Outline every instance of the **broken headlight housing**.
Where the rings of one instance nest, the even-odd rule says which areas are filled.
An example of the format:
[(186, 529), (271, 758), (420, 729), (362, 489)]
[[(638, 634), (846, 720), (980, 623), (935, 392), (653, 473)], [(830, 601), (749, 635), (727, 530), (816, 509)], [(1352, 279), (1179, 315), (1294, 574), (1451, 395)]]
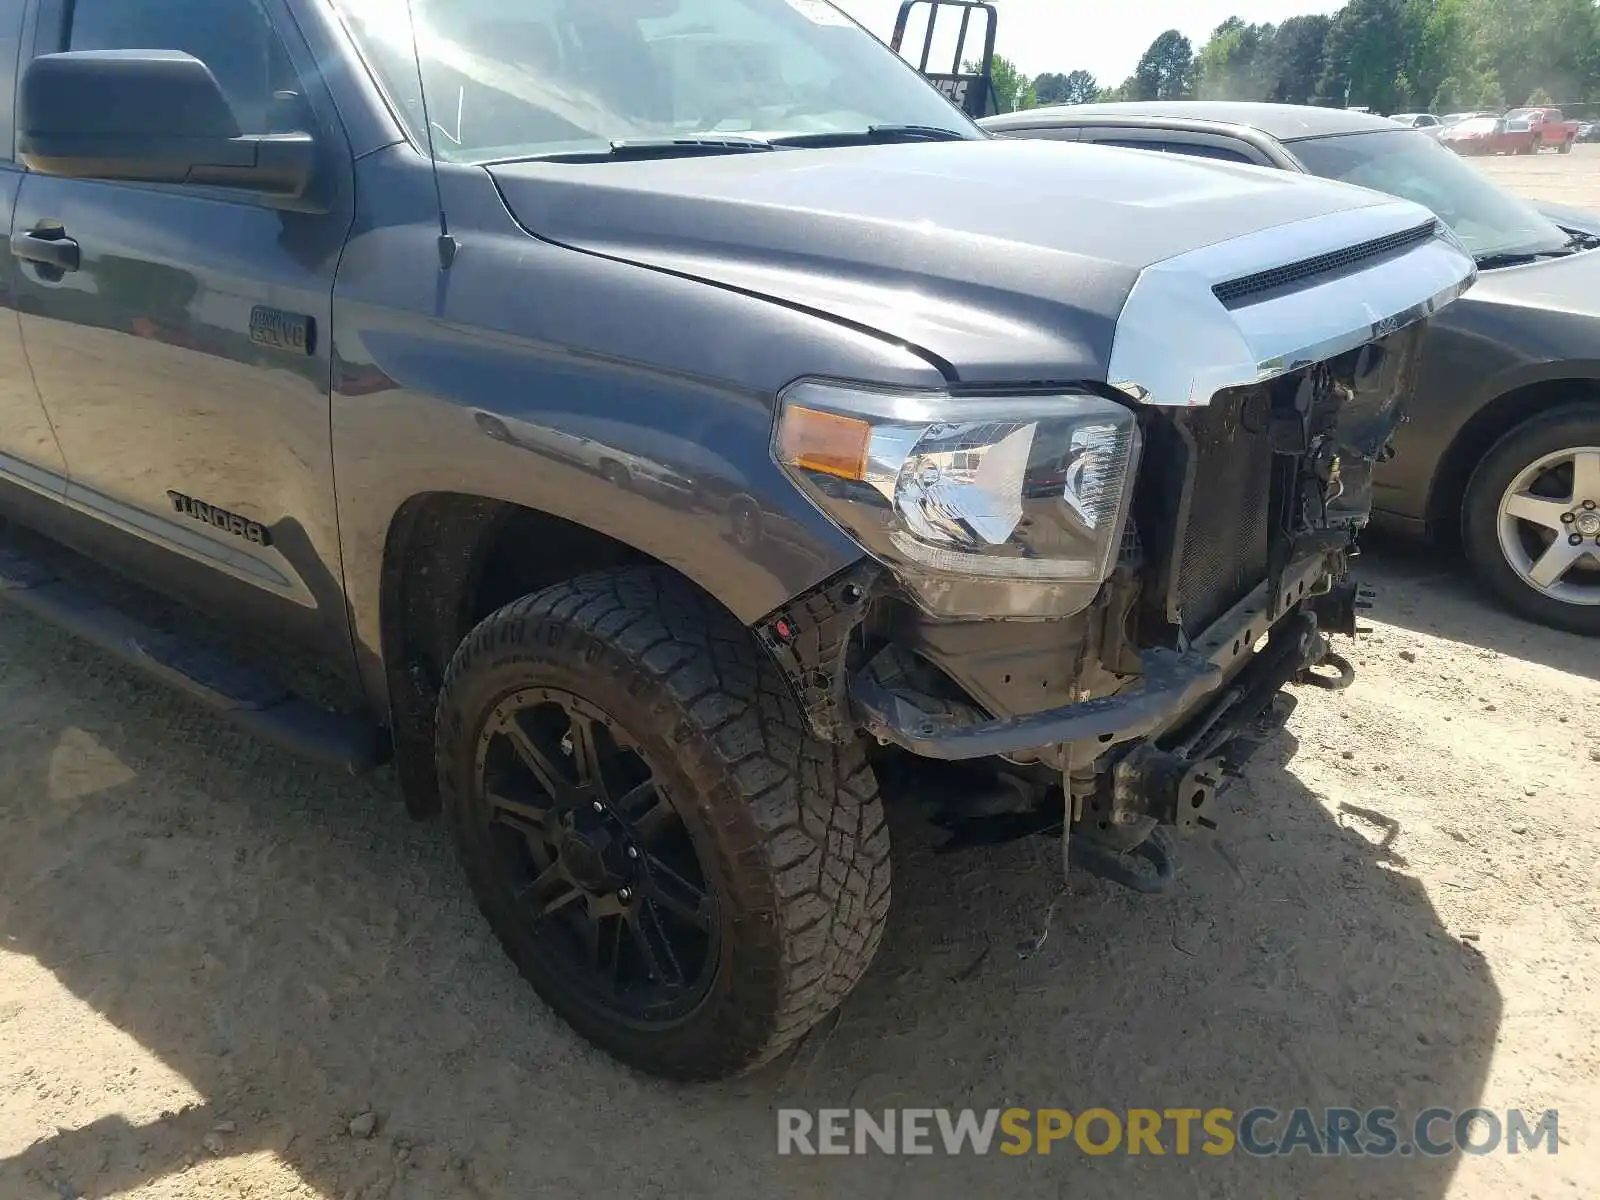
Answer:
[(807, 381), (789, 387), (781, 397), (774, 445), (777, 462), (812, 501), (875, 557), (891, 568), (928, 612), (947, 617), (1053, 617), (1086, 608), (1115, 565), (1127, 517), (1140, 446), (1137, 419), (1128, 408), (1088, 392), (969, 397)]

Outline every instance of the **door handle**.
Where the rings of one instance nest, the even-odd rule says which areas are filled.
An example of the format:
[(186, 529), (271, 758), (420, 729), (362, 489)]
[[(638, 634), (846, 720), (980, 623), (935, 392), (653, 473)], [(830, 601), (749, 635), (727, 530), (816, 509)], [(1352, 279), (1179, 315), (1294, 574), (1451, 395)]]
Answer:
[(80, 252), (78, 243), (61, 232), (52, 231), (54, 235), (42, 232), (13, 234), (10, 241), (11, 251), (15, 257), (66, 272), (77, 271), (80, 266)]

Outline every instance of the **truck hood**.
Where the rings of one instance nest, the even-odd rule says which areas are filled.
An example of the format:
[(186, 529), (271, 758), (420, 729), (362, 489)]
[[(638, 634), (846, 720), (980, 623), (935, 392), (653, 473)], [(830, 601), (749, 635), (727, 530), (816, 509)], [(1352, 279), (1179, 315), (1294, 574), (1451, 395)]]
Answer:
[(1105, 379), (1119, 315), (1142, 270), (1190, 251), (1333, 214), (1385, 205), (1387, 198), (1365, 190), (1288, 173), (1095, 146), (998, 139), (595, 164), (528, 163), (494, 166), (490, 170), (518, 223), (541, 239), (706, 281), (818, 312), (918, 348), (953, 374), (966, 378)]

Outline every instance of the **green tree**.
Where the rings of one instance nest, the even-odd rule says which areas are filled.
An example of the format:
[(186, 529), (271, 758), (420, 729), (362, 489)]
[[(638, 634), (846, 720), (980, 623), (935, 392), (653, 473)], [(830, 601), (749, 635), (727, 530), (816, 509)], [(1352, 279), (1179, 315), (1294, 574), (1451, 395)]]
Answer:
[(1033, 88), (1038, 103), (1042, 105), (1059, 104), (1079, 104), (1093, 102), (1101, 90), (1100, 86), (1094, 75), (1087, 71), (1079, 69), (1063, 74), (1041, 74), (1034, 79)]
[(1062, 73), (1043, 73), (1033, 79), (1032, 84), (1037, 101), (1041, 105), (1056, 105), (1066, 103), (1066, 83), (1067, 75)]
[(1130, 75), (1119, 85), (1115, 87), (1103, 87), (1095, 98), (1097, 102), (1104, 103), (1123, 102), (1138, 99), (1138, 83), (1136, 77)]
[[(1006, 113), (1035, 107), (1037, 103), (1032, 83), (1011, 60), (997, 54), (992, 62), (992, 81), (998, 113)], [(968, 69), (975, 72), (979, 69), (975, 64), (970, 64)]]
[(1532, 107), (1543, 107), (1552, 106), (1557, 102), (1544, 87), (1539, 87), (1532, 92), (1526, 101), (1526, 105)]
[(1269, 57), (1273, 80), (1267, 98), (1275, 102), (1303, 104), (1310, 103), (1315, 97), (1326, 66), (1326, 45), (1332, 23), (1331, 18), (1317, 14), (1288, 18), (1277, 27)]
[(1276, 30), (1269, 24), (1247, 24), (1237, 17), (1231, 17), (1216, 28), (1197, 58), (1197, 92), (1204, 99), (1265, 100), (1274, 85), (1276, 72), (1273, 57)]
[(1080, 69), (1067, 73), (1067, 103), (1089, 103), (1094, 100), (1100, 89), (1097, 78), (1089, 71)]
[(1557, 104), (1600, 103), (1600, 4), (1595, 0), (1350, 0), (1333, 16), (1292, 16), (1275, 27), (1229, 17), (1197, 52), (1177, 30), (1165, 31), (1147, 50), (1134, 74), (1117, 87), (1098, 87), (1086, 72), (1080, 86), (1067, 83), (1080, 73), (1039, 76), (1035, 90), (1049, 102), (1183, 98), (1196, 94), (1209, 98), (1259, 99), (1298, 104), (1363, 105), (1386, 113), (1415, 106), (1441, 112), (1503, 107), (1508, 96), (1547, 95)]
[(1454, 77), (1458, 85), (1474, 51), (1470, 43), (1472, 26), (1468, 6), (1473, 0), (1406, 0), (1404, 14), (1406, 44), (1404, 52), (1405, 72), (1409, 90), (1415, 103), (1425, 106), (1437, 96), (1447, 78)]
[(1455, 75), (1445, 77), (1436, 90), (1429, 107), (1433, 111), (1442, 114), (1463, 110), (1465, 103), (1464, 98), (1465, 90), (1461, 81)]
[[(1017, 67), (1011, 60), (996, 53), (991, 64), (991, 84), (994, 94), (991, 106), (996, 113), (1007, 113), (1038, 106), (1032, 82)], [(981, 71), (981, 62), (969, 61), (962, 66), (965, 72), (975, 75)]]
[(1380, 112), (1393, 112), (1408, 100), (1399, 87), (1406, 63), (1411, 29), (1403, 0), (1351, 0), (1335, 17), (1327, 39), (1326, 65), (1320, 94), (1334, 104), (1366, 106)]
[(1507, 97), (1528, 96), (1539, 87), (1561, 100), (1582, 100), (1600, 85), (1600, 23), (1593, 0), (1473, 0), (1476, 9), (1475, 34), (1478, 52), (1484, 66), (1497, 76)]
[(1142, 100), (1186, 99), (1192, 97), (1194, 89), (1195, 63), (1192, 42), (1175, 28), (1159, 34), (1142, 57), (1133, 76), (1136, 92), (1134, 98)]
[(1492, 71), (1479, 77), (1472, 90), (1467, 92), (1468, 101), (1467, 108), (1487, 110), (1506, 108), (1505, 90), (1497, 77)]

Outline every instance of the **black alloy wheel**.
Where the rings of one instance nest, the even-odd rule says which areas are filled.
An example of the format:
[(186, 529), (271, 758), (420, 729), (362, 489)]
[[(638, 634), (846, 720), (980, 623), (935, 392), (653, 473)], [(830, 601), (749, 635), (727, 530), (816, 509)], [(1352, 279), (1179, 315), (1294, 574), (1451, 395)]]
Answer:
[(522, 910), (533, 951), (582, 990), (589, 1002), (630, 1023), (652, 1026), (684, 1016), (704, 997), (717, 962), (718, 913), (692, 841), (659, 776), (631, 736), (600, 708), (568, 692), (532, 687), (509, 694), (492, 710), (479, 743), (476, 800), (496, 846), (495, 867)]
[(840, 1004), (865, 973), (881, 941), (891, 900), (889, 838), (877, 785), (858, 739), (836, 744), (814, 735), (773, 659), (729, 612), (663, 567), (625, 567), (560, 583), (508, 605), (482, 621), (456, 649), (437, 702), (436, 756), (440, 793), (460, 859), (479, 906), (513, 962), (555, 1012), (582, 1035), (628, 1065), (677, 1080), (725, 1079), (773, 1059)]

